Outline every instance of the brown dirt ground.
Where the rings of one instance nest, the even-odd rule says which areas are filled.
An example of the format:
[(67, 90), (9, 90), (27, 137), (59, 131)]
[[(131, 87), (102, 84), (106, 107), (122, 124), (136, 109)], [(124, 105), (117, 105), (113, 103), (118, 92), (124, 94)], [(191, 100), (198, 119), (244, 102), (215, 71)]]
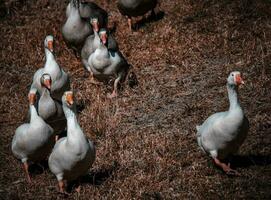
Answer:
[[(44, 64), (43, 40), (47, 34), (54, 34), (56, 41), (56, 53), (58, 61), (71, 76), (73, 88), (76, 92), (77, 100), (84, 104), (85, 108), (79, 116), (79, 121), (86, 135), (94, 140), (97, 148), (97, 158), (88, 178), (83, 182), (80, 195), (73, 190), (67, 199), (225, 199), (271, 199), (271, 144), (271, 91), (271, 3), (267, 0), (244, 0), (240, 1), (232, 0), (162, 0), (160, 7), (165, 14), (162, 19), (145, 23), (139, 30), (129, 34), (125, 18), (118, 13), (115, 1), (95, 1), (110, 12), (111, 25), (115, 22), (117, 26), (114, 35), (119, 43), (120, 49), (133, 67), (139, 81), (139, 87), (129, 88), (126, 83), (118, 99), (106, 99), (106, 94), (111, 91), (111, 86), (106, 85), (98, 86), (92, 85), (88, 78), (84, 78), (84, 70), (72, 52), (64, 44), (60, 31), (65, 18), (65, 6), (67, 1), (44, 0), (30, 1), (9, 0), (5, 2), (11, 14), (4, 16), (3, 1), (1, 5), (0, 80), (0, 121), (1, 125), (0, 136), (0, 199), (60, 199), (64, 196), (57, 193), (56, 180), (47, 168), (40, 173), (34, 171), (32, 175), (34, 184), (28, 185), (19, 162), (13, 156), (10, 149), (12, 137), (16, 128), (24, 121), (28, 109), (27, 96), (33, 73)], [(209, 114), (227, 109), (228, 105), (227, 93), (225, 87), (226, 78), (231, 70), (240, 70), (243, 74), (246, 84), (240, 91), (240, 100), (251, 125), (250, 132), (237, 157), (233, 161), (235, 168), (241, 173), (241, 177), (229, 177), (214, 166), (210, 158), (202, 153), (198, 147), (195, 138), (195, 126), (203, 121)]]

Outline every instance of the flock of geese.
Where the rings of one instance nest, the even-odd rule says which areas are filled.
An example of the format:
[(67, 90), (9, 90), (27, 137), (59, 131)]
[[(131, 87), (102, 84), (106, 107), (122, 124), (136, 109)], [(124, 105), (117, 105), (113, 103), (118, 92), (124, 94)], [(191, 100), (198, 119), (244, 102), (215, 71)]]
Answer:
[[(29, 104), (29, 123), (22, 124), (16, 130), (12, 142), (12, 151), (15, 157), (21, 160), (28, 182), (32, 182), (28, 171), (29, 163), (38, 162), (49, 157), (48, 162), (50, 171), (56, 176), (60, 192), (65, 192), (65, 188), (66, 182), (77, 180), (88, 172), (95, 159), (95, 147), (92, 141), (87, 139), (77, 120), (76, 104), (74, 100), (74, 95), (70, 87), (70, 80), (68, 74), (57, 64), (54, 54), (54, 37), (50, 35), (44, 39), (45, 54), (46, 60), (43, 68), (38, 69), (35, 73), (28, 96)], [(81, 57), (82, 63), (85, 69), (90, 72), (91, 78), (105, 78), (109, 76), (115, 76), (114, 88), (110, 98), (117, 96), (117, 86), (120, 80), (124, 78), (129, 67), (128, 63), (119, 51), (117, 43), (107, 29), (108, 17), (107, 12), (94, 3), (88, 2), (88, 3), (77, 0), (71, 0), (68, 5), (66, 11), (66, 21), (62, 28), (62, 33), (67, 45), (77, 52), (81, 52)], [(227, 79), (227, 87), (230, 105), (229, 111), (216, 113), (212, 115), (201, 125), (196, 127), (197, 131), (197, 142), (201, 149), (212, 157), (216, 165), (221, 167), (227, 173), (238, 173), (230, 167), (230, 164), (226, 164), (224, 160), (234, 153), (236, 153), (246, 137), (248, 132), (249, 124), (239, 103), (237, 94), (238, 86), (244, 83), (241, 76), (240, 72), (236, 71), (230, 73)], [(132, 28), (131, 17), (143, 15), (148, 11), (154, 9), (157, 3), (157, 0), (118, 0), (118, 8), (122, 14), (128, 16), (128, 20), (129, 28)], [(58, 135), (63, 131), (67, 131), (67, 136), (59, 139)]]

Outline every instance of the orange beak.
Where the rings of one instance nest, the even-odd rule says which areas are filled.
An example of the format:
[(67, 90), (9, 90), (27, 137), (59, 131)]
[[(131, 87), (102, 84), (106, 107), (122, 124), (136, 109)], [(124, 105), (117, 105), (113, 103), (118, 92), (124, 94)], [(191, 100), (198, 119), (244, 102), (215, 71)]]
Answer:
[(51, 51), (53, 51), (53, 41), (48, 41), (48, 49)]
[(34, 93), (30, 93), (29, 96), (29, 102), (32, 106), (34, 104), (36, 99), (36, 95)]
[(238, 74), (235, 76), (235, 80), (238, 86), (239, 85), (244, 84), (244, 81), (242, 79), (240, 74)]
[(101, 37), (102, 43), (105, 45), (107, 42), (107, 35), (106, 34), (102, 34)]
[(67, 94), (66, 96), (66, 100), (67, 102), (70, 106), (73, 105), (74, 101), (73, 100), (73, 94), (69, 93), (71, 94)]
[(45, 87), (49, 90), (51, 89), (51, 80), (49, 79), (45, 79), (44, 82)]

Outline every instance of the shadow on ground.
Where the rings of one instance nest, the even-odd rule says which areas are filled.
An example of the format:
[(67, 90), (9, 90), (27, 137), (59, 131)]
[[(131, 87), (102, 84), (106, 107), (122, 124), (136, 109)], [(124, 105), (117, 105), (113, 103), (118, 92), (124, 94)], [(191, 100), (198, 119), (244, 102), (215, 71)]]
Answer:
[(158, 21), (164, 18), (165, 13), (163, 11), (159, 11), (159, 12), (155, 14), (154, 13), (150, 13), (152, 14), (146, 17), (144, 17), (140, 20), (135, 23), (133, 28), (136, 30), (137, 30), (143, 27), (147, 24), (149, 23)]
[(231, 158), (231, 165), (235, 168), (246, 168), (252, 166), (266, 166), (271, 164), (271, 156), (269, 155), (236, 155)]

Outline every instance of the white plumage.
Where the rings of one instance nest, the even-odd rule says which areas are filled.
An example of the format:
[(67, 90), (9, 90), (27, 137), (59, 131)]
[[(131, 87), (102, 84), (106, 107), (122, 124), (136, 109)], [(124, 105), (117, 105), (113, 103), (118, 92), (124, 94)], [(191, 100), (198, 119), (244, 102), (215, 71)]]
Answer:
[(117, 88), (119, 81), (124, 79), (128, 71), (129, 67), (129, 65), (125, 59), (120, 52), (121, 51), (109, 51), (107, 47), (102, 43), (100, 41), (98, 48), (89, 56), (87, 66), (86, 65), (87, 70), (91, 73), (96, 77), (100, 79), (106, 79), (112, 76), (116, 77), (115, 81), (114, 82), (114, 89), (112, 93), (109, 97), (112, 98), (116, 96), (117, 96)]
[(36, 88), (41, 96), (42, 91), (41, 80), (43, 74), (49, 74), (51, 78), (52, 84), (50, 89), (51, 95), (54, 98), (60, 101), (62, 96), (64, 92), (70, 89), (70, 81), (69, 77), (65, 71), (59, 66), (55, 59), (53, 52), (53, 36), (50, 35), (45, 38), (44, 44), (45, 46), (45, 51), (46, 61), (44, 67), (36, 71), (33, 77), (32, 86), (31, 84), (31, 89)]
[(238, 100), (237, 91), (238, 86), (243, 83), (240, 72), (231, 72), (227, 80), (227, 87), (230, 104), (229, 111), (216, 113), (207, 118), (205, 122), (201, 125), (196, 127), (197, 131), (197, 140), (198, 144), (203, 151), (211, 155), (217, 165), (219, 165), (226, 172), (232, 172), (235, 171), (231, 169), (229, 164), (227, 165), (222, 162), (222, 160), (233, 154), (237, 152), (239, 148), (245, 139), (247, 135), (249, 127), (249, 123), (247, 118), (245, 116), (243, 110), (240, 105)]
[(50, 170), (56, 176), (59, 183), (60, 191), (64, 193), (64, 180), (71, 181), (76, 179), (86, 174), (89, 169), (92, 165), (95, 159), (95, 149), (94, 145), (91, 141), (87, 139), (79, 125), (76, 117), (75, 110), (75, 106), (73, 101), (72, 92), (65, 92), (62, 99), (64, 112), (67, 119), (67, 137), (61, 138), (56, 144), (50, 156), (48, 161)]
[(37, 113), (36, 109), (34, 105), (34, 100), (35, 96), (31, 94), (29, 95), (30, 103), (30, 113), (31, 117), (30, 119), (30, 123), (23, 124), (16, 129), (15, 134), (12, 141), (12, 151), (15, 156), (16, 157), (21, 160), (24, 166), (27, 176), (28, 181), (31, 182), (30, 177), (28, 173), (28, 162), (30, 161), (35, 162), (40, 161), (44, 159), (48, 156), (52, 149), (54, 144), (54, 138), (53, 129), (47, 124), (45, 122)]

